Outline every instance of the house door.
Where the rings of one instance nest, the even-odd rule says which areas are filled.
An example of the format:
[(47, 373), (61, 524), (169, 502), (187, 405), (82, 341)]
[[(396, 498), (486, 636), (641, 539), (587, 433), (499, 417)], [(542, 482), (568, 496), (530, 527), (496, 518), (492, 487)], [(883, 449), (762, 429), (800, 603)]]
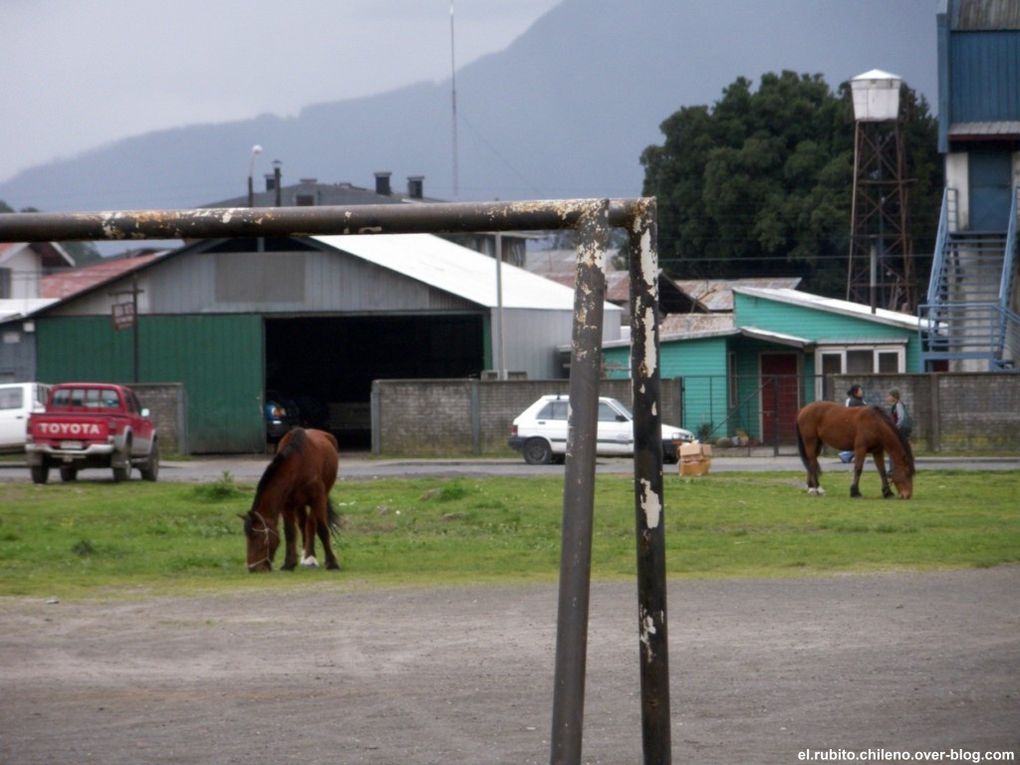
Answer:
[(971, 149), (968, 153), (968, 160), (970, 219), (970, 230), (975, 231), (1005, 231), (1008, 225), (1009, 211), (1011, 203), (1012, 161), (1010, 151), (980, 150)]
[(796, 442), (795, 424), (800, 402), (798, 379), (798, 355), (794, 353), (763, 353), (760, 358), (761, 382), (762, 439), (765, 444), (787, 444)]

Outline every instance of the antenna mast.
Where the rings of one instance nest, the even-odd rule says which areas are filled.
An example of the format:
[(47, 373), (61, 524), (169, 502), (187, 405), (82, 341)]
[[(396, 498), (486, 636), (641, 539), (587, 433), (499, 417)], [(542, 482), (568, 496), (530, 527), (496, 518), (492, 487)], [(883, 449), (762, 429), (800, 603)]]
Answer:
[(459, 195), (458, 140), (457, 102), (456, 81), (455, 47), (454, 24), (454, 0), (450, 1), (450, 39), (451, 61), (451, 74), (452, 122), (452, 174), (453, 198), (457, 199)]

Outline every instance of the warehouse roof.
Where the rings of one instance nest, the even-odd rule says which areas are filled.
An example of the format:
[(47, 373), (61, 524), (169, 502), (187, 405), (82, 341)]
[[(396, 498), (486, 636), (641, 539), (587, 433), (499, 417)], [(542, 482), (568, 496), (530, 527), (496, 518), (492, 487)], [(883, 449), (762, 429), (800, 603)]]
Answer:
[[(309, 238), (363, 260), (486, 307), (497, 307), (496, 261), (490, 257), (430, 234), (370, 234), (366, 235), (322, 235)], [(501, 276), (504, 307), (555, 310), (572, 310), (574, 302), (573, 289), (504, 262)], [(620, 311), (618, 307), (606, 303), (605, 311)]]

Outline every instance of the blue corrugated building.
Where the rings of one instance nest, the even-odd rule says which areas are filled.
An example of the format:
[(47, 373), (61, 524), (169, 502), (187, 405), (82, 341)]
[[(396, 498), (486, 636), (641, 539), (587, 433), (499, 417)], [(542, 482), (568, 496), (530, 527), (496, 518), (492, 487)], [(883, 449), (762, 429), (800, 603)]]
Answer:
[(1016, 371), (1020, 354), (1020, 296), (1017, 289), (1018, 187), (1020, 183), (1020, 4), (1014, 0), (942, 0), (937, 17), (939, 75), (939, 150), (945, 157), (946, 186), (928, 292), (920, 313), (929, 321), (929, 342), (924, 349), (926, 368), (968, 371)]

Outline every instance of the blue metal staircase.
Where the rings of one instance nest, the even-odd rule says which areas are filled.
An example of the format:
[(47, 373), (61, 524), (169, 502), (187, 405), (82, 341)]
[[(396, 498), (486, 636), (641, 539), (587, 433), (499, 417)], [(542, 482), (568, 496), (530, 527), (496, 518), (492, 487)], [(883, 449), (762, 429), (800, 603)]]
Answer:
[(983, 232), (958, 230), (957, 190), (947, 188), (944, 193), (934, 257), (926, 302), (919, 306), (922, 358), (926, 368), (932, 368), (932, 362), (947, 361), (959, 368), (974, 371), (1020, 371), (1020, 318), (1016, 290), (1018, 202), (1020, 188), (1014, 189), (1008, 223), (1003, 231)]

